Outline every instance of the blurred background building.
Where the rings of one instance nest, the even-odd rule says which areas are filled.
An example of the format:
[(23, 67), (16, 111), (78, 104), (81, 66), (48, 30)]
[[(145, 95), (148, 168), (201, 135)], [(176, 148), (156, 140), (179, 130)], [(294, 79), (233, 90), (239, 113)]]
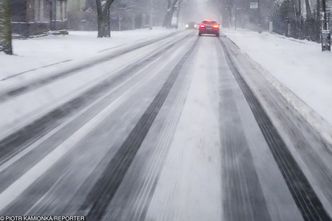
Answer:
[(33, 35), (38, 35), (43, 34), (49, 31), (52, 31), (60, 33), (66, 33), (68, 19), (67, 18), (67, 0), (11, 0), (12, 8), (12, 26), (14, 34), (26, 37)]

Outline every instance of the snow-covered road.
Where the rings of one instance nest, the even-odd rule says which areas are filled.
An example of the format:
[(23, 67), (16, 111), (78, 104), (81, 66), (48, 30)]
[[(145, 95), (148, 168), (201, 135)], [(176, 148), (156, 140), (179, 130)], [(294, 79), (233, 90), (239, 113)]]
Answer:
[[(58, 79), (51, 83), (40, 86), (1, 102), (2, 128), (0, 146), (0, 215), (86, 215), (89, 220), (203, 221), (275, 221), (330, 220), (332, 210), (332, 154), (318, 132), (302, 121), (296, 110), (290, 109), (276, 89), (261, 77), (259, 72), (226, 37), (197, 37), (195, 33), (186, 31), (85, 69), (69, 77)], [(23, 101), (31, 101), (34, 96), (41, 99), (30, 105)]]

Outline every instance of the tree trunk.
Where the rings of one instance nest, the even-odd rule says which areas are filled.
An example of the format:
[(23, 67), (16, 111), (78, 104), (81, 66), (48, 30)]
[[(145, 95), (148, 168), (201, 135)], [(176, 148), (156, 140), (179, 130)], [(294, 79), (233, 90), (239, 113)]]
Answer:
[(103, 18), (104, 17), (98, 17), (98, 38), (100, 38), (104, 37), (105, 27), (105, 22)]
[(321, 7), (321, 0), (317, 0), (317, 3), (316, 8), (317, 6), (316, 11), (317, 11), (316, 16), (316, 20), (319, 21), (320, 21), (320, 17)]
[(1, 15), (0, 17), (0, 21), (2, 19), (2, 27), (2, 36), (0, 36), (0, 41), (2, 48), (3, 51), (7, 54), (11, 55), (13, 54), (12, 45), (12, 38), (11, 19), (11, 5), (10, 0), (4, 0), (0, 6), (2, 10), (2, 13), (1, 12), (0, 15), (3, 14), (1, 19)]
[(110, 7), (114, 0), (108, 0), (103, 6), (101, 0), (96, 0), (97, 12), (97, 16), (98, 16), (97, 20), (98, 24), (98, 38), (109, 37), (111, 37), (111, 33), (110, 14)]
[(311, 8), (310, 5), (309, 0), (305, 0), (306, 12), (306, 18), (308, 19), (312, 18)]
[(104, 34), (104, 25), (105, 27), (104, 20), (102, 14), (102, 7), (101, 2), (100, 0), (96, 0), (97, 17), (98, 33), (98, 38), (102, 38)]
[(163, 27), (168, 27), (169, 16), (171, 8), (171, 0), (168, 0), (167, 11), (165, 15), (163, 23)]
[(167, 11), (167, 12), (164, 19), (163, 26), (169, 28), (171, 25), (172, 15), (170, 11)]
[(111, 32), (110, 28), (109, 13), (106, 13), (105, 15), (98, 17), (98, 37), (100, 38), (107, 37), (111, 37), (110, 31)]
[(168, 0), (168, 8), (166, 14), (164, 18), (163, 26), (168, 28), (171, 27), (173, 15), (176, 7), (175, 7), (178, 1), (179, 0), (173, 0), (173, 2), (170, 0)]
[(104, 16), (102, 17), (104, 17), (105, 25), (104, 33), (104, 37), (111, 37), (111, 31), (110, 16), (110, 10), (109, 8), (104, 10), (107, 10), (104, 12)]

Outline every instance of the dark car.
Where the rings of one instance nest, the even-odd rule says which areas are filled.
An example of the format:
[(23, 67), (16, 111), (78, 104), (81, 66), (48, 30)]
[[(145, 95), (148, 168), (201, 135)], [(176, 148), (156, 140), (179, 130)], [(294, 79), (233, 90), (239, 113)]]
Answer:
[(203, 35), (204, 34), (212, 34), (217, 36), (218, 38), (220, 34), (220, 26), (216, 21), (204, 20), (199, 26), (199, 36)]

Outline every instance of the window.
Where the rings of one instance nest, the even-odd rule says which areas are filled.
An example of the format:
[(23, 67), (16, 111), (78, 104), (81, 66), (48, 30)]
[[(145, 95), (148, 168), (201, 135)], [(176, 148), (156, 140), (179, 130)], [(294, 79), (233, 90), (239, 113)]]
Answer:
[(215, 21), (203, 21), (203, 24), (213, 25), (218, 23)]
[(33, 2), (34, 8), (34, 21), (40, 21), (40, 0), (36, 0)]
[(45, 14), (45, 0), (35, 0), (34, 3), (34, 20), (37, 22), (44, 22), (46, 21)]
[(62, 1), (63, 7), (62, 5), (63, 11), (63, 20), (67, 20), (67, 1)]
[(39, 15), (40, 13), (39, 21), (44, 22), (45, 22), (45, 18), (44, 9), (45, 5), (44, 1), (46, 0), (39, 0), (39, 7), (40, 5), (39, 10)]
[(60, 0), (58, 0), (56, 3), (56, 20), (61, 21), (65, 21), (67, 17), (66, 14), (67, 6), (66, 1)]
[(62, 20), (62, 13), (61, 15), (62, 11), (61, 6), (61, 1), (56, 1), (56, 20), (58, 21)]

